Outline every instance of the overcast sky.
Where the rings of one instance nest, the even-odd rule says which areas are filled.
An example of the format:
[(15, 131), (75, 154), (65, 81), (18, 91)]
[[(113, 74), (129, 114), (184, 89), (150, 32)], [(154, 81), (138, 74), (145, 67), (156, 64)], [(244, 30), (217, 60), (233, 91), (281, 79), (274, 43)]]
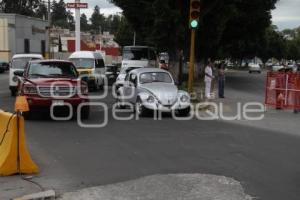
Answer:
[[(300, 0), (279, 0), (279, 1), (276, 6), (276, 9), (272, 12), (273, 18), (273, 23), (278, 26), (280, 30), (287, 28), (292, 28), (299, 27), (300, 25)], [(81, 2), (87, 2), (89, 5), (89, 9), (81, 11), (85, 13), (89, 16), (89, 18), (93, 10), (94, 6), (98, 5), (100, 8), (100, 12), (104, 14), (105, 15), (114, 14), (120, 12), (122, 12), (122, 10), (112, 4), (107, 0), (81, 0)], [(74, 2), (74, 0), (65, 0), (65, 2)]]
[(275, 9), (272, 14), (273, 14), (273, 23), (278, 26), (280, 30), (287, 28), (292, 28), (299, 27), (300, 25), (300, 0), (280, 0), (277, 4)]

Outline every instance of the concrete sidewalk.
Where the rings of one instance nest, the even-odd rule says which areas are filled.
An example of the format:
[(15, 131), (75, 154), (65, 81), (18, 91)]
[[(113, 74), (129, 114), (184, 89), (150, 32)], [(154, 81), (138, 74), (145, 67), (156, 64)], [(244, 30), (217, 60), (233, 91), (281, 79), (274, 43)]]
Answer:
[(60, 200), (134, 200), (213, 200), (211, 199), (220, 200), (248, 200), (252, 199), (250, 196), (246, 195), (240, 183), (232, 179), (221, 176), (194, 174), (181, 174), (175, 175), (156, 175), (116, 184), (89, 188), (73, 192), (67, 193), (58, 198)]

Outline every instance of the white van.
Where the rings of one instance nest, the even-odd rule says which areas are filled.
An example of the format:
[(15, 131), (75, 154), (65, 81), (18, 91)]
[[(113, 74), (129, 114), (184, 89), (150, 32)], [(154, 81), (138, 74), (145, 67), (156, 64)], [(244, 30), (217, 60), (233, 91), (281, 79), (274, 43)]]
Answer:
[(103, 57), (101, 53), (100, 52), (84, 51), (77, 51), (70, 55), (69, 60), (74, 63), (75, 66), (77, 70), (80, 75), (88, 75), (88, 77), (86, 77), (88, 84), (89, 88), (95, 90), (103, 89), (104, 84), (105, 70), (105, 62)]
[(122, 64), (121, 68), (126, 67), (135, 67), (133, 66), (142, 67), (154, 67), (152, 68), (158, 67), (158, 64), (156, 52), (154, 48), (146, 46), (125, 46), (123, 47), (122, 56)]
[(14, 74), (15, 71), (24, 71), (24, 69), (28, 62), (32, 60), (39, 60), (43, 59), (43, 56), (39, 54), (17, 54), (13, 56), (10, 64), (9, 81), (9, 88), (11, 92), (11, 96), (15, 96), (16, 95), (17, 89), (18, 79)]

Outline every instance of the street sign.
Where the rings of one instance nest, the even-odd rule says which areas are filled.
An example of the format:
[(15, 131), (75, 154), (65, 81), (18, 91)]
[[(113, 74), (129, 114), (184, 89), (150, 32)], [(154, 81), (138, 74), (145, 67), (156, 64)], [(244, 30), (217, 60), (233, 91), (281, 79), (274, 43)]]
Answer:
[(72, 9), (76, 8), (76, 3), (67, 3), (67, 6), (66, 7), (70, 9)]
[(87, 9), (88, 7), (88, 3), (67, 3), (67, 8), (70, 9)]
[(83, 9), (87, 9), (88, 7), (88, 3), (77, 3), (76, 6), (76, 8)]

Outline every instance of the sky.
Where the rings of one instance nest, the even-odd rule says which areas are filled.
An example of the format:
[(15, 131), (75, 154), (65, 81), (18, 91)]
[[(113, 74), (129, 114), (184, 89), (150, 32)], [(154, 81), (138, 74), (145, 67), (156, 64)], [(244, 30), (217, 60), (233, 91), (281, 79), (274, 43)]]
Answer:
[(273, 23), (278, 26), (278, 27), (280, 30), (288, 28), (293, 28), (300, 27), (300, 0), (279, 0), (279, 1), (276, 6), (276, 8), (272, 13), (273, 19)]
[[(278, 26), (279, 30), (282, 30), (288, 28), (295, 28), (300, 26), (300, 0), (279, 0), (279, 1), (276, 6), (276, 9), (272, 11), (272, 16), (273, 16), (272, 20), (274, 24)], [(81, 2), (84, 2), (89, 4), (89, 9), (86, 9), (81, 12), (84, 12), (89, 18), (93, 11), (93, 9), (97, 4), (100, 8), (100, 12), (107, 16), (107, 15), (112, 14), (114, 14), (122, 12), (122, 10), (109, 2), (108, 0), (81, 0)], [(74, 0), (65, 0), (65, 2), (74, 2)]]

